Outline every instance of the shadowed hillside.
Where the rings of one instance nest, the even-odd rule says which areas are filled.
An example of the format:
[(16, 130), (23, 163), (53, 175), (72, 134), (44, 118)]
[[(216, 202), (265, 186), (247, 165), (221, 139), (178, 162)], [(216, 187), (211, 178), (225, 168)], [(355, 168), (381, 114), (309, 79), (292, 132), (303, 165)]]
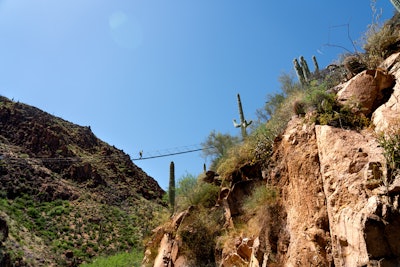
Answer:
[(4, 97), (0, 98), (0, 216), (5, 222), (3, 230), (8, 230), (1, 248), (0, 260), (13, 263), (18, 262), (23, 266), (73, 265), (101, 254), (105, 255), (140, 247), (142, 238), (152, 229), (151, 221), (155, 214), (162, 209), (162, 196), (164, 192), (153, 178), (149, 177), (143, 170), (133, 164), (129, 156), (122, 151), (103, 142), (94, 135), (89, 127), (82, 127), (53, 116), (34, 107), (12, 101)]

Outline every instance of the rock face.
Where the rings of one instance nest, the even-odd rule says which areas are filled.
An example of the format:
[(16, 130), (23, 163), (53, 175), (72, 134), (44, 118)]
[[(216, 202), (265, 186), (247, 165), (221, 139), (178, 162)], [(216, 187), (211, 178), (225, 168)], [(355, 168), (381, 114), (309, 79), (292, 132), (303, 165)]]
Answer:
[[(276, 263), (280, 266), (399, 266), (400, 262), (398, 231), (392, 231), (399, 224), (398, 194), (396, 180), (392, 182), (387, 178), (387, 165), (382, 148), (378, 145), (376, 133), (369, 129), (360, 132), (327, 126), (319, 126), (304, 124), (299, 118), (293, 118), (274, 150), (275, 167), (267, 172), (267, 181), (281, 189), (282, 199), (282, 212), (286, 214), (281, 232), (277, 238)], [(377, 132), (387, 130), (396, 114), (399, 103), (396, 98), (398, 91), (397, 84), (391, 89), (394, 82), (391, 77), (398, 77), (400, 66), (398, 62), (399, 55), (394, 55), (385, 62), (389, 74), (381, 73), (381, 78), (372, 77), (367, 71), (362, 72), (349, 81), (338, 94), (340, 100), (358, 99), (364, 110), (364, 114), (368, 116), (373, 112), (372, 116)], [(258, 266), (274, 264), (258, 256)], [(379, 93), (388, 89), (393, 93), (386, 99)], [(386, 116), (380, 114), (389, 114), (393, 111), (395, 115)], [(271, 247), (271, 243), (267, 243), (265, 247)]]
[[(284, 225), (276, 239), (276, 244), (269, 242), (265, 247), (278, 247), (275, 251), (271, 250), (270, 254), (276, 254), (277, 261), (287, 266), (329, 266), (333, 263), (330, 251), (329, 217), (326, 208), (326, 201), (320, 167), (317, 140), (314, 125), (309, 125), (303, 124), (301, 119), (295, 118), (289, 124), (286, 132), (284, 133), (280, 142), (276, 144), (275, 153), (273, 159), (276, 163), (276, 167), (271, 170), (267, 176), (268, 182), (280, 188), (282, 201), (282, 213), (287, 215), (282, 219)], [(261, 265), (264, 262), (262, 258), (257, 258)], [(271, 228), (273, 226), (266, 226), (265, 229)]]
[[(368, 186), (369, 181), (382, 180), (383, 176), (376, 177), (368, 171), (370, 166), (377, 163), (381, 166), (385, 166), (386, 162), (382, 150), (371, 133), (357, 133), (327, 126), (316, 126), (316, 132), (321, 173), (326, 201), (326, 208), (329, 220), (332, 256), (335, 266), (363, 266), (369, 264), (372, 259), (377, 258), (378, 260), (395, 256), (383, 246), (382, 251), (378, 252), (372, 246), (368, 246), (367, 242), (375, 243), (377, 240), (371, 236), (370, 223), (383, 226), (383, 217), (382, 210), (389, 212), (391, 205), (386, 197), (371, 191)], [(386, 170), (382, 168), (377, 172), (383, 174)], [(385, 239), (383, 234), (380, 239)]]
[[(286, 221), (287, 235), (280, 235), (277, 240), (288, 240), (286, 249), (277, 250), (279, 266), (399, 266), (400, 262), (398, 231), (392, 230), (399, 225), (398, 193), (395, 179), (394, 183), (387, 179), (387, 165), (383, 150), (379, 145), (376, 133), (369, 129), (360, 132), (327, 126), (306, 125), (298, 119), (293, 119), (289, 124), (281, 140), (276, 147), (274, 160), (279, 163), (267, 175), (270, 182), (281, 188)], [(399, 89), (397, 84), (391, 90), (394, 80), (390, 77), (399, 77), (399, 55), (396, 54), (383, 63), (389, 74), (375, 72), (373, 77), (366, 71), (362, 72), (349, 81), (337, 95), (340, 100), (358, 99), (367, 116), (373, 112), (372, 117), (377, 132), (386, 131), (396, 116), (399, 117), (398, 109), (399, 105), (398, 99)], [(389, 89), (391, 93), (386, 99), (380, 92)]]
[[(388, 191), (386, 185), (386, 160), (373, 132), (369, 131), (359, 132), (326, 126), (306, 126), (298, 119), (294, 119), (290, 123), (276, 150), (276, 161), (280, 162), (269, 174), (270, 182), (281, 188), (283, 209), (286, 214), (285, 231), (278, 236), (277, 244), (282, 244), (276, 252), (279, 266), (376, 266), (377, 262), (383, 265), (378, 266), (398, 266), (400, 262), (398, 231), (392, 231), (399, 224), (398, 191)], [(262, 258), (257, 260), (262, 263)]]

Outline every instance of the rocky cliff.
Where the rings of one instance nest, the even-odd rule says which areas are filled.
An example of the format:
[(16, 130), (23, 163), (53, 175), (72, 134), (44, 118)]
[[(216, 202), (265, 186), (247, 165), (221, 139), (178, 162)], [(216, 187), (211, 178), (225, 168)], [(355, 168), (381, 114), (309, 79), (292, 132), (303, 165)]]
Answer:
[(0, 244), (0, 266), (73, 266), (99, 255), (105, 255), (140, 247), (142, 238), (152, 227), (151, 221), (156, 211), (161, 209), (163, 191), (155, 180), (134, 164), (126, 153), (102, 141), (95, 136), (89, 127), (82, 127), (51, 115), (34, 107), (0, 96), (0, 229), (2, 238)]
[[(371, 127), (356, 129), (342, 125), (340, 117), (335, 125), (317, 125), (308, 119), (309, 113), (305, 117), (293, 116), (285, 130), (274, 142), (272, 156), (262, 167), (254, 166), (252, 172), (241, 171), (241, 180), (230, 187), (222, 188), (216, 207), (209, 210), (209, 214), (223, 213), (219, 229), (211, 233), (215, 236), (213, 262), (204, 262), (204, 266), (355, 266), (400, 266), (400, 211), (399, 207), (400, 177), (391, 163), (382, 141), (398, 136), (400, 112), (400, 54), (396, 53), (386, 59), (379, 69), (364, 71), (334, 89), (338, 100), (349, 105), (358, 116), (372, 119)], [(206, 243), (208, 231), (194, 229), (188, 217), (196, 211), (192, 208), (176, 215), (167, 225), (157, 228), (148, 248), (143, 264), (147, 266), (188, 266), (192, 263), (191, 254), (186, 253), (185, 235), (189, 231), (192, 236), (201, 231)], [(273, 188), (277, 196), (273, 201), (266, 199), (257, 213), (245, 212), (242, 204), (244, 199), (255, 192), (256, 187)]]

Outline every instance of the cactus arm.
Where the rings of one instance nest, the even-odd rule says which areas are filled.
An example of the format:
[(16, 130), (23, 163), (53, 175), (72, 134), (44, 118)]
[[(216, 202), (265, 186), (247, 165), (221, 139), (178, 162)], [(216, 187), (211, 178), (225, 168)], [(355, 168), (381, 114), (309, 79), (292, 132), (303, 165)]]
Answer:
[(314, 66), (314, 73), (318, 75), (319, 73), (319, 67), (315, 54), (312, 58)]

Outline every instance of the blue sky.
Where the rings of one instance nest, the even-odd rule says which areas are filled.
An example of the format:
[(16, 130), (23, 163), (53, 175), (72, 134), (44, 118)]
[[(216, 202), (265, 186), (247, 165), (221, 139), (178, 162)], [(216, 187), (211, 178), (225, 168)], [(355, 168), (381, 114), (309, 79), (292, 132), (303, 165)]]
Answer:
[[(347, 34), (347, 26), (335, 27), (348, 24), (351, 38), (361, 44), (361, 37), (373, 19), (370, 1), (352, 0), (319, 1), (315, 0), (302, 1), (284, 0), (279, 1), (177, 0), (164, 1), (158, 0), (0, 0), (0, 94), (37, 107), (49, 113), (83, 126), (90, 126), (97, 137), (123, 150), (135, 159), (141, 149), (144, 155), (181, 151), (187, 146), (191, 149), (203, 142), (212, 130), (235, 135), (241, 131), (233, 127), (232, 119), (239, 119), (235, 94), (240, 92), (246, 119), (256, 119), (256, 110), (263, 106), (267, 95), (279, 91), (278, 77), (283, 73), (292, 73), (292, 60), (302, 54), (311, 64), (311, 56), (316, 55), (321, 68), (327, 66), (345, 51), (325, 44), (339, 45), (354, 50)], [(201, 172), (205, 161), (198, 152), (168, 157), (134, 162), (166, 189), (168, 184), (170, 161), (174, 161), (177, 179), (188, 173), (196, 175)], [(389, 0), (377, 0), (378, 9), (382, 8), (381, 22), (393, 16), (394, 9)]]

